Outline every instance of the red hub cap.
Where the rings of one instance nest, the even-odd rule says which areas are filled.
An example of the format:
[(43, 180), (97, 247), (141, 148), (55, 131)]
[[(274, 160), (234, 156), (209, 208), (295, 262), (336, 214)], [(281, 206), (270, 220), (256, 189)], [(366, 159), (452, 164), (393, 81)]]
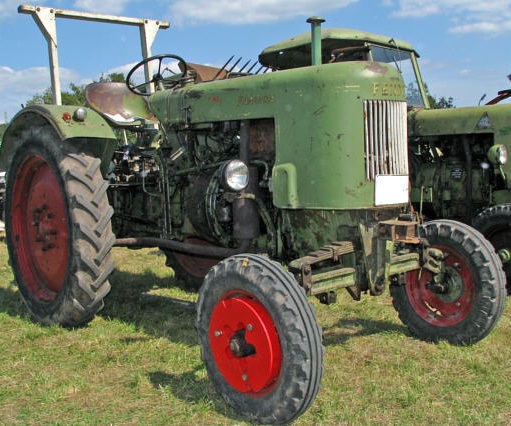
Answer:
[(66, 273), (68, 254), (68, 224), (63, 194), (54, 171), (42, 156), (36, 155), (26, 158), (19, 166), (14, 182), (11, 212), (14, 253), (18, 262), (23, 281), (34, 299), (44, 302), (48, 302), (54, 299), (62, 287)]
[(450, 248), (439, 246), (434, 247), (449, 255), (444, 259), (445, 267), (445, 279), (443, 284), (447, 289), (443, 292), (435, 292), (426, 287), (433, 279), (432, 273), (424, 269), (408, 273), (406, 288), (410, 302), (415, 312), (425, 321), (438, 327), (449, 327), (460, 323), (468, 316), (472, 309), (475, 298), (475, 282), (466, 261)]
[(263, 305), (249, 294), (244, 292), (234, 292), (224, 296), (215, 307), (210, 320), (209, 337), (212, 353), (218, 369), (226, 381), (239, 392), (260, 394), (270, 391), (280, 373), (282, 353), (278, 336), (273, 321)]

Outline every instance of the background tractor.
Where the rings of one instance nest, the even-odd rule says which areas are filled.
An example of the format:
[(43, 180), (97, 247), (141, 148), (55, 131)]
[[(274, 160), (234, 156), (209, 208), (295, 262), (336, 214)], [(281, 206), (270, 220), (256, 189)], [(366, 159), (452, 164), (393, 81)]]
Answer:
[[(321, 30), (321, 18), (310, 18), (312, 31), (265, 49), (259, 57), (261, 71), (253, 72), (254, 66), (215, 68), (189, 63), (173, 53), (145, 58), (128, 73), (127, 84), (107, 83), (90, 85), (86, 95), (90, 108), (46, 105), (29, 106), (17, 114), (4, 134), (0, 162), (7, 170), (5, 205), (6, 238), (12, 268), (21, 295), (32, 317), (40, 323), (74, 327), (88, 323), (101, 308), (110, 287), (108, 278), (114, 267), (112, 246), (160, 247), (181, 281), (199, 290), (196, 325), (203, 358), (210, 377), (219, 394), (240, 413), (260, 423), (290, 423), (311, 405), (321, 385), (324, 352), (321, 330), (307, 296), (315, 296), (323, 303), (334, 303), (338, 289), (346, 289), (356, 301), (364, 294), (380, 295), (389, 289), (400, 318), (414, 336), (427, 341), (445, 340), (458, 345), (472, 344), (485, 337), (496, 325), (505, 304), (505, 278), (499, 256), (479, 232), (454, 220), (437, 220), (420, 225), (418, 215), (410, 208), (406, 86), (401, 70), (396, 69), (396, 51), (402, 60), (411, 53), (381, 37), (368, 44), (357, 33), (344, 30)], [(132, 137), (119, 141), (112, 129), (126, 131)]]

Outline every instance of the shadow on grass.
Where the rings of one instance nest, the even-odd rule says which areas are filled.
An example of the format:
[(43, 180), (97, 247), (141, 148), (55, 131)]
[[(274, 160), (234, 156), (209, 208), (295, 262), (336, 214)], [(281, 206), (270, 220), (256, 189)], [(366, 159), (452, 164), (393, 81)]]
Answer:
[(388, 333), (396, 333), (396, 334), (409, 336), (410, 335), (407, 329), (404, 325), (396, 324), (385, 321), (380, 321), (364, 318), (356, 318), (354, 319), (340, 319), (335, 326), (327, 327), (323, 327), (323, 343), (325, 346), (342, 344), (355, 337), (367, 336)]
[(10, 282), (8, 288), (4, 287), (0, 288), (0, 312), (4, 312), (11, 316), (15, 316), (28, 317), (28, 313), (26, 307), (22, 301), (19, 295), (15, 282)]
[[(195, 305), (191, 302), (147, 293), (156, 287), (169, 287), (176, 284), (174, 279), (162, 278), (148, 271), (141, 274), (130, 273), (116, 270), (109, 278), (112, 286), (110, 294), (105, 298), (105, 307), (98, 315), (108, 320), (117, 320), (130, 324), (154, 337), (164, 337), (174, 342), (192, 346), (198, 345), (195, 330)], [(342, 344), (357, 336), (366, 336), (387, 333), (397, 333), (409, 336), (407, 329), (404, 325), (364, 318), (356, 318), (346, 319), (340, 318), (336, 324), (330, 327), (323, 327), (323, 342), (325, 346)], [(15, 284), (11, 283), (8, 288), (0, 288), (0, 311), (12, 316), (29, 317), (26, 308), (19, 296)]]
[(174, 342), (193, 346), (197, 344), (195, 329), (195, 304), (187, 301), (146, 293), (157, 287), (169, 287), (173, 282), (162, 278), (148, 271), (141, 274), (128, 273), (116, 270), (110, 277), (111, 289), (110, 293), (105, 299), (105, 307), (98, 315), (109, 320), (118, 320), (132, 325), (150, 335), (157, 337), (164, 337)]
[(231, 419), (235, 421), (245, 422), (248, 420), (238, 414), (224, 402), (224, 400), (217, 394), (208, 378), (198, 378), (198, 372), (203, 368), (199, 368), (180, 374), (171, 374), (161, 371), (152, 372), (148, 374), (151, 383), (154, 388), (164, 393), (167, 392), (178, 398), (188, 404), (192, 404), (196, 406), (207, 406), (207, 410), (214, 411), (223, 416)]

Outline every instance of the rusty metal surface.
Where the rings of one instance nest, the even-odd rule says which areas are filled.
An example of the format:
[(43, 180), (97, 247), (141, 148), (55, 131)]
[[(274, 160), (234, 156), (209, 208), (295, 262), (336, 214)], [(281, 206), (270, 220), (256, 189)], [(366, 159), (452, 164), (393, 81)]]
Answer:
[(143, 97), (136, 95), (130, 91), (124, 83), (116, 82), (104, 82), (100, 83), (93, 83), (87, 86), (85, 93), (86, 100), (91, 107), (105, 117), (115, 125), (119, 126), (123, 126), (132, 124), (141, 118), (145, 120), (156, 121), (156, 118), (149, 109), (146, 101)]

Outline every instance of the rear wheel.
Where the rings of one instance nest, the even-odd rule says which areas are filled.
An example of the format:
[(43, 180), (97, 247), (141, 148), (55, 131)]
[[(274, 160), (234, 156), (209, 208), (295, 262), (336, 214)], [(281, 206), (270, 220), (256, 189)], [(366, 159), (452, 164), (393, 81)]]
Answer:
[(239, 413), (259, 423), (287, 423), (299, 416), (312, 404), (319, 389), (322, 375), (324, 350), (321, 340), (321, 330), (316, 321), (314, 312), (305, 295), (292, 276), (277, 263), (259, 255), (236, 255), (222, 261), (209, 272), (200, 291), (197, 307), (197, 327), (202, 354), (209, 376), (220, 395)]
[(390, 287), (394, 306), (404, 324), (408, 327), (412, 334), (423, 340), (431, 341), (446, 340), (453, 344), (465, 345), (474, 343), (485, 337), (497, 323), (505, 305), (505, 278), (502, 268), (502, 264), (491, 245), (478, 231), (458, 222), (447, 220), (440, 220), (427, 223), (421, 227), (421, 234), (427, 240), (431, 247), (441, 250), (444, 254), (445, 272), (443, 280), (435, 285), (433, 281), (433, 274), (425, 269), (406, 273), (406, 285)]
[(99, 160), (83, 154), (75, 154), (63, 151), (49, 133), (30, 131), (24, 135), (15, 152), (9, 167), (6, 192), (6, 239), (13, 271), (21, 296), (33, 318), (44, 325), (56, 324), (69, 327), (82, 325), (90, 321), (103, 306), (103, 299), (110, 289), (108, 278), (114, 267), (110, 252), (115, 238), (111, 230), (110, 220), (112, 213), (106, 194), (107, 183), (102, 179)]
[[(497, 252), (506, 251), (505, 257), (509, 259), (511, 252), (511, 204), (503, 204), (487, 208), (478, 214), (474, 220), (474, 227), (482, 233), (490, 242), (494, 247)], [(504, 262), (504, 269), (507, 281), (507, 293), (511, 296), (511, 261)]]
[[(170, 267), (174, 270), (176, 279), (185, 285), (183, 286), (189, 289), (198, 290), (202, 284), (204, 278), (210, 269), (219, 262), (220, 259), (210, 258), (165, 250), (163, 250), (166, 256), (166, 266)], [(204, 240), (198, 238), (190, 237), (184, 240), (184, 243), (202, 246), (210, 246), (213, 245)]]

